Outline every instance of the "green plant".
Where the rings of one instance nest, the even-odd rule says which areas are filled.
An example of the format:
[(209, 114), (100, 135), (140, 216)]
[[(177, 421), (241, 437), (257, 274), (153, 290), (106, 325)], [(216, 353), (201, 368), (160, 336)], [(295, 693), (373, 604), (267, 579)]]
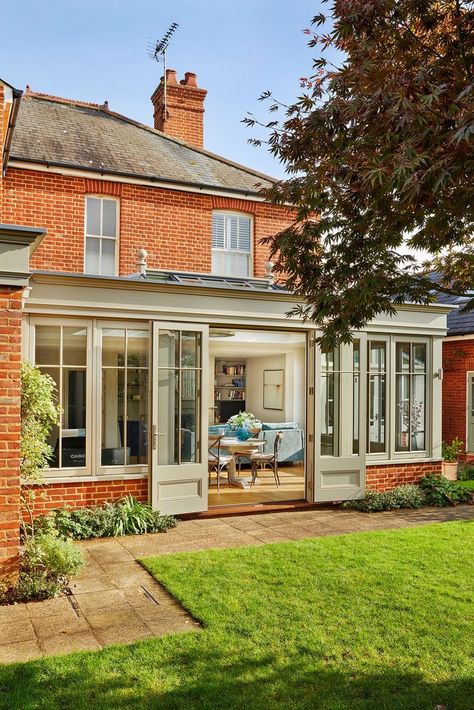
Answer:
[(458, 461), (460, 453), (464, 450), (464, 442), (457, 437), (451, 441), (451, 443), (446, 442), (442, 441), (442, 456), (444, 461), (453, 463)]
[(47, 442), (52, 427), (59, 422), (59, 409), (55, 401), (55, 393), (56, 385), (52, 378), (27, 362), (23, 362), (21, 369), (21, 434), (20, 457), (20, 471), (23, 481), (30, 483), (36, 483), (42, 479), (42, 474), (47, 465), (52, 453), (51, 448)]
[(421, 479), (419, 484), (421, 489), (425, 494), (428, 505), (439, 506), (456, 505), (461, 502), (469, 501), (471, 497), (470, 491), (455, 481), (451, 481), (443, 476), (433, 473), (425, 476)]
[(365, 498), (356, 500), (346, 501), (343, 505), (343, 507), (364, 512), (377, 512), (389, 510), (407, 508), (416, 509), (426, 505), (426, 498), (423, 492), (417, 485), (407, 484), (395, 488), (389, 491), (381, 492), (367, 489)]
[(64, 538), (70, 537), (77, 540), (151, 532), (163, 532), (172, 527), (176, 527), (177, 521), (173, 516), (163, 515), (129, 495), (121, 500), (93, 507), (71, 510), (64, 508), (56, 510), (44, 516), (39, 516), (35, 522), (35, 531), (48, 532), (55, 531)]
[(54, 531), (43, 532), (42, 530), (27, 540), (21, 551), (19, 580), (16, 585), (5, 590), (0, 595), (0, 603), (9, 603), (52, 598), (67, 586), (70, 576), (78, 572), (83, 564), (83, 557), (81, 551), (69, 540), (61, 537)]
[(471, 464), (465, 464), (458, 472), (458, 480), (465, 481), (470, 481), (474, 480), (474, 466)]
[(232, 426), (239, 427), (249, 424), (249, 425), (253, 425), (257, 420), (256, 416), (250, 412), (242, 411), (237, 414), (232, 416), (228, 420), (228, 424)]

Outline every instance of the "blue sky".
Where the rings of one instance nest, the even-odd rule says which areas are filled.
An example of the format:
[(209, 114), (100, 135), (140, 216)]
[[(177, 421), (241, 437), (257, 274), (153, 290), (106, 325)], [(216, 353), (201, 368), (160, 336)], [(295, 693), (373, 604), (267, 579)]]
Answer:
[(148, 124), (152, 123), (151, 94), (161, 75), (161, 67), (150, 60), (146, 52), (147, 40), (161, 36), (173, 20), (181, 26), (172, 41), (168, 55), (168, 66), (176, 69), (180, 79), (186, 70), (197, 72), (199, 85), (208, 90), (205, 119), (205, 148), (275, 176), (282, 176), (282, 168), (264, 148), (257, 149), (247, 144), (247, 138), (256, 134), (239, 122), (249, 111), (265, 118), (264, 106), (256, 100), (263, 90), (272, 89), (277, 97), (284, 102), (292, 101), (300, 92), (299, 77), (310, 74), (314, 50), (307, 47), (307, 38), (302, 31), (321, 8), (320, 1), (289, 0), (177, 0), (165, 2), (157, 0), (18, 0), (1, 4), (0, 23), (3, 29), (0, 56), (0, 76), (18, 88), (24, 88), (27, 83), (35, 90), (67, 97), (97, 102), (108, 100), (111, 109)]

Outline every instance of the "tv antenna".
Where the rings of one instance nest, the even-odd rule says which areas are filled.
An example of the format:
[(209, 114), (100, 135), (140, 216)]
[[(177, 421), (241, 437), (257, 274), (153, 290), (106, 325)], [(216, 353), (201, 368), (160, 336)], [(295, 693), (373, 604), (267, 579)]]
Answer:
[(174, 21), (160, 39), (155, 42), (151, 41), (148, 42), (148, 53), (151, 59), (159, 62), (163, 62), (164, 92), (163, 97), (163, 105), (164, 120), (166, 120), (168, 116), (167, 109), (167, 92), (166, 69), (166, 53), (171, 39), (179, 25)]

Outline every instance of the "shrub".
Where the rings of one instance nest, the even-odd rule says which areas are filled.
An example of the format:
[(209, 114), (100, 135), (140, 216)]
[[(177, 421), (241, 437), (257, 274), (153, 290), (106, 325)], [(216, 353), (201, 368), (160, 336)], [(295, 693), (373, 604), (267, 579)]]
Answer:
[(365, 512), (377, 512), (389, 510), (406, 508), (417, 509), (427, 504), (425, 496), (419, 486), (410, 484), (399, 486), (389, 491), (381, 492), (371, 490), (367, 490), (364, 499), (347, 501), (343, 504), (343, 507)]
[(465, 464), (458, 472), (458, 480), (467, 481), (469, 481), (474, 480), (474, 466), (469, 464)]
[(451, 481), (443, 476), (436, 474), (428, 474), (422, 478), (419, 485), (425, 495), (428, 505), (439, 506), (456, 505), (461, 502), (469, 501), (471, 498), (471, 492), (455, 481)]
[(164, 532), (168, 529), (176, 526), (177, 522), (173, 516), (163, 515), (153, 509), (148, 505), (141, 503), (130, 495), (118, 501), (82, 509), (70, 510), (63, 508), (52, 512), (45, 516), (38, 517), (35, 522), (35, 529), (47, 532), (55, 531), (64, 538), (69, 537), (77, 540), (131, 534), (138, 534), (150, 532)]
[(83, 558), (80, 551), (70, 540), (66, 540), (60, 537), (54, 532), (42, 532), (27, 540), (21, 552), (19, 580), (16, 585), (5, 590), (0, 595), (0, 603), (8, 603), (32, 600), (39, 600), (53, 597), (67, 586), (70, 575), (77, 573), (83, 564)]
[(457, 437), (449, 443), (442, 441), (442, 456), (444, 461), (453, 463), (458, 461), (460, 455), (464, 448), (464, 442)]

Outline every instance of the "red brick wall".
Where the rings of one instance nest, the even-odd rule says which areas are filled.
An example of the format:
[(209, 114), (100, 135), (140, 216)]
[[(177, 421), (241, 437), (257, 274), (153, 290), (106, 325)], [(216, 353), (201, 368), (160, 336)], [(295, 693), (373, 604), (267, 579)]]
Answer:
[(20, 481), (19, 476), (20, 454), (19, 446), (20, 436), (20, 405), (21, 383), (20, 373), (21, 361), (21, 320), (22, 290), (0, 286), (0, 581), (14, 580), (18, 570)]
[(443, 344), (443, 371), (442, 434), (443, 440), (449, 442), (457, 437), (466, 443), (466, 409), (467, 405), (466, 398), (467, 394), (466, 371), (474, 371), (474, 340), (451, 340), (447, 338)]
[(290, 221), (290, 214), (281, 207), (239, 199), (231, 199), (191, 193), (72, 177), (10, 168), (4, 181), (4, 200), (2, 220), (6, 223), (47, 227), (48, 233), (31, 260), (31, 268), (83, 273), (84, 263), (84, 214), (86, 194), (116, 195), (120, 200), (120, 276), (137, 271), (137, 250), (144, 247), (148, 252), (148, 266), (155, 268), (209, 273), (211, 268), (212, 209), (229, 209), (251, 213), (254, 218), (254, 276), (265, 277), (265, 266), (268, 260), (268, 249), (260, 244), (259, 240), (284, 228)]
[(148, 478), (124, 480), (85, 482), (46, 483), (40, 486), (35, 486), (36, 496), (34, 504), (34, 514), (39, 515), (54, 509), (63, 507), (78, 508), (86, 507), (118, 499), (130, 494), (142, 502), (148, 502)]
[(383, 463), (367, 467), (366, 474), (366, 487), (380, 491), (386, 491), (403, 484), (410, 484), (418, 482), (423, 476), (429, 473), (441, 473), (441, 461), (431, 463), (425, 462), (405, 464), (397, 464), (383, 465)]

